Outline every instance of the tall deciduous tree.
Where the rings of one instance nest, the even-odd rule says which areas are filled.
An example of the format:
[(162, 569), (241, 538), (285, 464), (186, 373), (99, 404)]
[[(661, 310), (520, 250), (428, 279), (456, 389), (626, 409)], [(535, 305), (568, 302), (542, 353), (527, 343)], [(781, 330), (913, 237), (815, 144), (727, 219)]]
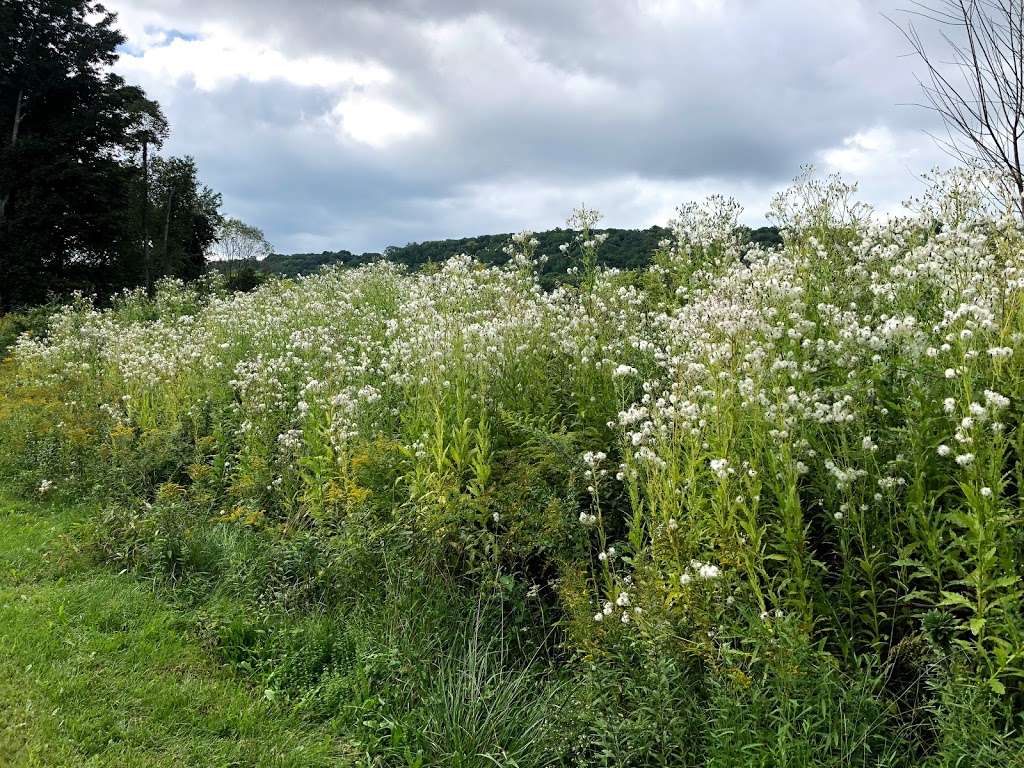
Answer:
[(217, 241), (211, 251), (211, 257), (217, 261), (238, 262), (251, 262), (261, 260), (273, 253), (273, 247), (267, 240), (262, 230), (257, 227), (248, 224), (236, 218), (229, 217), (224, 219), (217, 235)]
[(149, 284), (164, 272), (191, 276), (203, 267), (203, 254), (219, 221), (215, 208), (220, 199), (197, 184), (192, 160), (167, 161), (157, 174), (153, 158), (168, 133), (167, 123), (157, 103), (110, 71), (124, 38), (114, 25), (117, 17), (93, 0), (0, 0), (0, 310), (44, 300), (50, 294), (79, 289), (106, 295), (126, 285)]
[(205, 270), (206, 254), (217, 235), (222, 219), (219, 213), (221, 196), (198, 182), (196, 165), (191, 157), (158, 158), (153, 159), (148, 190), (150, 208), (153, 212), (154, 234), (152, 245), (152, 263), (155, 274), (176, 276), (185, 279), (195, 279)]

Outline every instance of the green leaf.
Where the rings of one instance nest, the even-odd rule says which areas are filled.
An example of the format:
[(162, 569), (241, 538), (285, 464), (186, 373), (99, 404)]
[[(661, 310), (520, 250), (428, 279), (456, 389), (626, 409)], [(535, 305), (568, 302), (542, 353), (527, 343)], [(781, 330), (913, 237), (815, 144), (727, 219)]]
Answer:
[(975, 530), (977, 527), (977, 520), (971, 516), (961, 512), (950, 512), (948, 515), (948, 519), (960, 527), (969, 530)]
[(970, 630), (973, 636), (978, 636), (986, 623), (986, 619), (980, 617), (976, 617), (969, 622)]
[(923, 567), (923, 563), (920, 561), (912, 559), (898, 559), (890, 563), (894, 566), (899, 567)]
[(1019, 577), (1015, 575), (1008, 575), (995, 580), (990, 585), (995, 588), (1005, 588), (1013, 585), (1020, 581)]
[(960, 605), (974, 610), (974, 606), (967, 598), (960, 594), (943, 590), (941, 593), (945, 598), (936, 605), (947, 606)]
[(904, 603), (918, 601), (926, 601), (930, 602), (933, 596), (932, 593), (921, 590), (915, 590), (900, 597), (899, 600)]

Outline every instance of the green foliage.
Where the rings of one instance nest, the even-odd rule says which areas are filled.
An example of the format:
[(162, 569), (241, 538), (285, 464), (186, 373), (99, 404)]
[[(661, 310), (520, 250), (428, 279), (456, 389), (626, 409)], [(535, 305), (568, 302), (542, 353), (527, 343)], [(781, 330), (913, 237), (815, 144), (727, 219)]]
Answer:
[(254, 290), (266, 281), (267, 277), (265, 273), (256, 270), (254, 267), (248, 266), (236, 271), (231, 272), (226, 275), (225, 286), (226, 290), (233, 292), (249, 292)]
[(861, 765), (890, 766), (907, 764), (907, 744), (888, 708), (892, 706), (880, 689), (882, 680), (870, 674), (844, 674), (833, 656), (812, 645), (793, 622), (778, 622), (770, 641), (755, 630), (747, 641), (755, 649), (743, 664), (725, 663), (712, 678), (710, 694), (711, 722), (709, 726), (709, 768), (730, 768), (744, 766), (838, 766)]
[(953, 674), (938, 686), (938, 696), (935, 708), (935, 730), (938, 738), (933, 753), (924, 764), (929, 768), (987, 768), (991, 766), (1010, 765), (1024, 753), (1024, 719), (1019, 711), (1008, 713), (1006, 700), (998, 696), (985, 686), (978, 686), (975, 681), (960, 674)]
[[(255, 266), (261, 273), (278, 275), (286, 277), (295, 277), (312, 274), (324, 267), (340, 265), (349, 266), (360, 266), (380, 259), (381, 254), (375, 253), (354, 254), (345, 250), (338, 251), (325, 251), (320, 253), (278, 254), (271, 254), (259, 261)], [(214, 262), (210, 265), (215, 269), (229, 271), (237, 267), (235, 263), (227, 261), (225, 262)]]
[(649, 647), (630, 647), (619, 648), (619, 656), (587, 663), (569, 707), (573, 719), (567, 726), (574, 735), (572, 765), (635, 768), (653, 766), (703, 766), (709, 750), (717, 749), (716, 742), (708, 737), (709, 714), (704, 673), (692, 660), (678, 659)]

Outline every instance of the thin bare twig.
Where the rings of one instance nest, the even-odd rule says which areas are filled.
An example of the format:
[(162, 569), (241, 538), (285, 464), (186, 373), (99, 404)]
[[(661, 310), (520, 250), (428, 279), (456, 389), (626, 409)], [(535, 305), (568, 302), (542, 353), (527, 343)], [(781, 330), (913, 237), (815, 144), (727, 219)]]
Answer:
[[(1024, 221), (1024, 161), (1021, 144), (1024, 139), (1024, 0), (912, 0), (903, 12), (913, 18), (904, 26), (896, 24), (927, 71), (926, 78), (918, 80), (928, 108), (938, 113), (946, 127), (947, 139), (933, 137), (944, 150), (961, 161), (980, 163), (1003, 178), (1013, 194), (1013, 206), (1018, 216)], [(931, 53), (913, 20), (923, 20), (939, 26), (939, 35), (951, 56), (948, 61), (940, 61)]]

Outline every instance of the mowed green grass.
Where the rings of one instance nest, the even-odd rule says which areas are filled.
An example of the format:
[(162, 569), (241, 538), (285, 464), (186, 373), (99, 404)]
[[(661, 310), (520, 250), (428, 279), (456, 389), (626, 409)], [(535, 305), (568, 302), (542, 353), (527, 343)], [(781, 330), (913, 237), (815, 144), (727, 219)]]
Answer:
[(336, 765), (340, 762), (331, 737), (314, 726), (295, 721), (218, 668), (189, 637), (190, 613), (139, 580), (90, 566), (75, 554), (75, 529), (91, 513), (88, 508), (20, 502), (0, 492), (0, 766), (307, 766)]

